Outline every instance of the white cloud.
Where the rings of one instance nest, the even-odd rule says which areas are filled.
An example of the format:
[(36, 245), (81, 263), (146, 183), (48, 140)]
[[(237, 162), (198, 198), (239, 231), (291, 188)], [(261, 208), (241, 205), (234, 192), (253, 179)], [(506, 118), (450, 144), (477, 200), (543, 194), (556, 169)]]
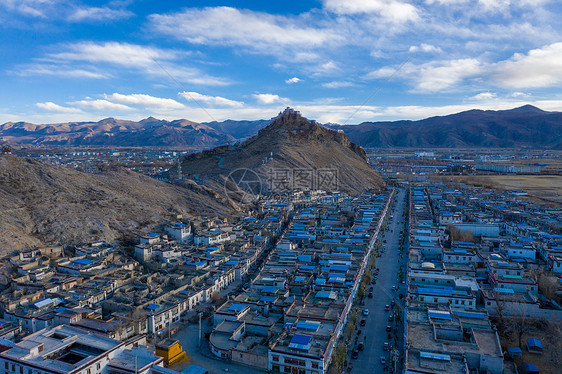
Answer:
[(419, 52), (419, 51), (427, 53), (440, 53), (442, 52), (441, 48), (429, 44), (423, 43), (418, 46), (410, 46), (409, 51), (410, 52)]
[(514, 97), (529, 97), (530, 95), (523, 92), (514, 92), (509, 96)]
[(474, 76), (481, 72), (481, 65), (477, 59), (470, 58), (466, 59), (462, 59), (447, 61), (443, 63), (427, 63), (420, 66), (418, 71), (420, 75), (417, 79), (416, 86), (417, 90), (433, 92), (450, 88), (457, 84), (461, 83), (464, 78)]
[(253, 94), (252, 96), (261, 104), (266, 104), (266, 105), (278, 103), (284, 103), (288, 102), (289, 99), (278, 96), (280, 95), (274, 94)]
[(103, 72), (96, 71), (94, 67), (89, 68), (92, 70), (71, 67), (65, 64), (58, 65), (52, 64), (26, 64), (28, 65), (23, 65), (11, 71), (10, 72), (20, 76), (32, 76), (36, 75), (45, 76), (54, 76), (66, 78), (76, 78), (99, 79), (109, 78), (110, 74)]
[(480, 93), (471, 97), (470, 99), (475, 100), (479, 100), (477, 101), (484, 100), (491, 100), (496, 98), (498, 96), (494, 93), (490, 92), (483, 92), (481, 93)]
[(354, 83), (346, 81), (334, 81), (330, 82), (327, 82), (322, 84), (323, 87), (328, 88), (338, 88), (349, 87), (354, 85)]
[(52, 102), (40, 102), (35, 104), (37, 107), (45, 110), (53, 112), (66, 113), (72, 113), (81, 112), (81, 110), (76, 108), (66, 107), (61, 106)]
[(47, 0), (0, 0), (0, 6), (12, 12), (20, 13), (25, 16), (44, 18), (46, 9), (53, 5), (57, 1)]
[(138, 105), (143, 107), (147, 107), (154, 108), (161, 110), (165, 110), (182, 109), (186, 107), (184, 105), (172, 99), (166, 98), (161, 98), (152, 96), (145, 94), (133, 94), (125, 95), (117, 93), (114, 93), (110, 95), (104, 95), (104, 98), (108, 101), (115, 103), (129, 105)]
[(188, 101), (193, 100), (207, 104), (212, 106), (215, 105), (221, 107), (241, 107), (245, 104), (242, 102), (228, 99), (223, 97), (217, 96), (211, 96), (205, 95), (195, 92), (182, 92), (178, 94), (183, 97)]
[(113, 9), (106, 7), (78, 7), (72, 11), (72, 13), (68, 16), (68, 20), (76, 22), (83, 21), (104, 21), (120, 19), (124, 19), (133, 16), (133, 13), (127, 10), (123, 9)]
[(301, 79), (297, 77), (295, 77), (285, 80), (285, 83), (290, 84), (292, 84), (297, 83), (301, 81)]
[(415, 21), (419, 19), (419, 10), (414, 6), (405, 1), (395, 0), (324, 0), (323, 3), (325, 9), (340, 15), (349, 15), (367, 13), (374, 13), (394, 22), (400, 22)]
[(111, 102), (107, 100), (99, 99), (93, 100), (83, 100), (71, 102), (67, 104), (86, 109), (103, 110), (121, 110), (125, 111), (133, 109), (125, 105)]
[(401, 70), (397, 71), (398, 67), (384, 67), (367, 74), (365, 78), (389, 78), (395, 75), (400, 78), (410, 80), (415, 86), (415, 91), (431, 92), (435, 92), (449, 89), (457, 85), (462, 83), (463, 79), (475, 76), (482, 72), (482, 64), (476, 59), (467, 58), (469, 59), (462, 59), (430, 62), (419, 65), (408, 63), (404, 64)]
[[(54, 75), (74, 77), (97, 78), (106, 78), (112, 75), (106, 70), (117, 69), (122, 69), (152, 76), (164, 77), (169, 80), (171, 76), (175, 80), (192, 84), (221, 86), (230, 84), (229, 80), (209, 75), (196, 68), (188, 66), (181, 61), (190, 54), (179, 50), (164, 49), (127, 43), (113, 42), (98, 43), (94, 42), (80, 42), (58, 46), (59, 52), (48, 54), (46, 58), (38, 59), (44, 63), (36, 63), (29, 66), (20, 67), (21, 75)], [(82, 69), (68, 68), (71, 61), (73, 65), (83, 64)], [(106, 71), (98, 72), (102, 65)], [(118, 70), (117, 75), (123, 71)]]
[[(239, 9), (228, 7), (208, 7), (203, 9), (195, 8), (186, 9), (182, 12), (163, 15), (155, 14), (149, 16), (151, 26), (159, 32), (193, 44), (216, 45), (234, 47), (242, 47), (251, 51), (255, 51), (271, 55), (284, 55), (287, 49), (304, 52), (302, 48), (315, 48), (326, 45), (343, 42), (343, 37), (330, 27), (318, 27), (310, 26), (310, 19), (304, 20), (297, 18)], [(284, 56), (289, 59), (295, 56)]]
[(527, 88), (548, 87), (556, 85), (562, 82), (562, 42), (556, 43), (532, 50), (525, 54), (516, 53), (509, 59), (498, 63), (493, 67), (495, 71), (493, 75), (494, 79), (500, 84), (504, 86), (516, 88)]

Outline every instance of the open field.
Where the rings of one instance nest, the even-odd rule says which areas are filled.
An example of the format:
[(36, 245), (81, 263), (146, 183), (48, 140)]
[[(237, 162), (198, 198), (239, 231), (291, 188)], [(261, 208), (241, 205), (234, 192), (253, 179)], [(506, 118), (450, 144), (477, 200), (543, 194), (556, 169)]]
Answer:
[[(555, 323), (550, 323), (543, 321), (528, 321), (527, 325), (522, 337), (522, 357), (514, 359), (518, 369), (521, 373), (523, 363), (533, 363), (539, 370), (541, 374), (556, 374), (560, 373), (560, 366), (562, 363), (562, 352), (560, 349), (560, 341), (562, 331), (559, 325)], [(527, 338), (536, 338), (540, 340), (544, 349), (542, 354), (530, 353), (527, 349), (526, 344)], [(519, 345), (517, 333), (514, 332), (511, 336), (507, 337), (500, 335), (500, 342), (504, 351), (509, 347), (516, 347)]]
[(521, 196), (522, 199), (536, 200), (562, 207), (562, 176), (558, 175), (480, 175), (478, 176), (448, 176), (446, 179), (453, 182), (458, 182), (500, 190), (517, 191), (523, 191), (528, 193), (528, 196)]

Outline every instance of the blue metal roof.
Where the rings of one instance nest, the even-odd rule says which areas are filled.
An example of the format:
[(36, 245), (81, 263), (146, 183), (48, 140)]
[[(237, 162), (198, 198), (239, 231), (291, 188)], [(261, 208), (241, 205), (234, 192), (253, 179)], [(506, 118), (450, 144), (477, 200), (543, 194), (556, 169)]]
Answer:
[(277, 289), (276, 287), (272, 286), (266, 286), (261, 289), (261, 293), (274, 293)]
[(540, 348), (538, 349), (543, 349), (543, 348), (542, 344), (540, 340), (535, 338), (528, 338), (527, 340), (527, 344), (529, 347)]
[(539, 373), (539, 371), (534, 364), (530, 363), (524, 363), (523, 362), (522, 367), (525, 371), (525, 373), (530, 374), (531, 374)]
[(302, 350), (308, 350), (310, 347), (311, 336), (298, 334), (294, 334), (290, 342), (289, 347), (290, 348)]
[(317, 331), (320, 325), (320, 323), (318, 322), (303, 322), (299, 321), (298, 323), (297, 321), (296, 327), (299, 329), (309, 330), (313, 331)]
[(424, 358), (429, 359), (444, 361), (451, 361), (451, 357), (449, 355), (432, 353), (428, 352), (420, 352), (420, 358)]
[(230, 311), (239, 312), (243, 310), (247, 306), (244, 304), (240, 304), (234, 303), (226, 310)]
[(262, 296), (259, 300), (259, 301), (264, 302), (273, 302), (277, 299), (275, 297), (269, 296)]
[(92, 260), (82, 259), (77, 259), (73, 261), (72, 262), (72, 263), (82, 265), (88, 265), (92, 263), (93, 262)]
[(151, 310), (155, 310), (159, 308), (161, 306), (157, 304), (149, 304), (147, 307), (147, 309)]
[(442, 319), (451, 320), (452, 318), (450, 313), (446, 311), (433, 310), (429, 310), (429, 316), (433, 319)]

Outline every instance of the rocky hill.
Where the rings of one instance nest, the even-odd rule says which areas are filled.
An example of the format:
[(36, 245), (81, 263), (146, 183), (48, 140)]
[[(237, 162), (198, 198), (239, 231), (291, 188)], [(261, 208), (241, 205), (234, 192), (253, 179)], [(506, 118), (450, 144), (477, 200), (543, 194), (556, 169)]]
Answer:
[(384, 186), (382, 179), (367, 163), (364, 150), (350, 141), (344, 133), (322, 127), (314, 121), (310, 121), (289, 108), (272, 120), (268, 126), (260, 130), (257, 135), (241, 143), (224, 146), (186, 156), (182, 163), (182, 173), (213, 189), (226, 189), (227, 195), (243, 183), (255, 185), (257, 181), (262, 191), (279, 192), (289, 189), (303, 190), (320, 189), (332, 191), (340, 190), (353, 194), (358, 194), (365, 191), (380, 191)]
[(155, 226), (179, 213), (189, 216), (194, 213), (226, 214), (229, 210), (221, 202), (221, 198), (212, 191), (191, 183), (183, 187), (173, 186), (124, 169), (113, 169), (101, 174), (86, 174), (67, 168), (46, 164), (30, 158), (21, 158), (9, 155), (0, 156), (0, 252), (40, 245), (77, 243), (103, 239), (109, 241), (118, 238), (125, 233), (145, 233)]
[(364, 147), (405, 147), (422, 148), (426, 147), (437, 148), (475, 147), (482, 148), (517, 148), (524, 147), (544, 149), (562, 149), (562, 112), (548, 112), (527, 104), (526, 106), (509, 110), (494, 111), (472, 110), (446, 116), (433, 117), (417, 121), (373, 122), (367, 122), (352, 126), (332, 126), (332, 128), (343, 129), (351, 140)]

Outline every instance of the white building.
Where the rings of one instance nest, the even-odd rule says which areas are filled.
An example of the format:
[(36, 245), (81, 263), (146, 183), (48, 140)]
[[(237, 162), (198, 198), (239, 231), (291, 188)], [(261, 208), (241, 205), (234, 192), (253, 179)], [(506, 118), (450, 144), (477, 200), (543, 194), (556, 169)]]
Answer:
[(181, 222), (177, 222), (179, 223), (174, 223), (167, 226), (165, 230), (170, 236), (179, 242), (184, 243), (190, 243), (193, 239), (193, 233), (191, 229), (191, 225)]
[(61, 325), (50, 329), (42, 330), (26, 337), (12, 347), (0, 353), (0, 374), (91, 374), (122, 373), (135, 373), (148, 374), (155, 373), (154, 368), (163, 366), (163, 358), (155, 356), (145, 348), (137, 345), (145, 342), (145, 338), (141, 336), (123, 342), (105, 337), (82, 329), (65, 325)]

